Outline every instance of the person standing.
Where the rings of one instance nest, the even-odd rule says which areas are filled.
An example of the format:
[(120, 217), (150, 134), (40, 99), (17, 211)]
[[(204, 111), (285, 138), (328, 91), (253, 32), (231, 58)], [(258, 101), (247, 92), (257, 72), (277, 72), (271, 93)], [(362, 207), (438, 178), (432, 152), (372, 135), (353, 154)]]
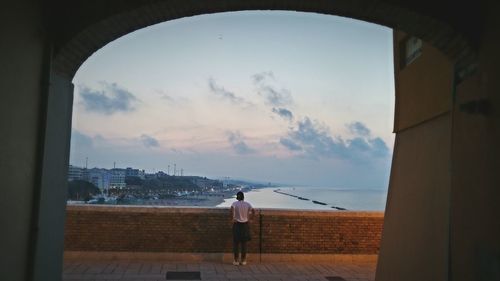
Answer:
[[(255, 211), (250, 203), (244, 201), (244, 195), (241, 191), (236, 194), (237, 201), (233, 202), (231, 206), (231, 210), (233, 226), (232, 225), (233, 241), (233, 250), (234, 258), (233, 265), (246, 265), (246, 260), (247, 242), (251, 239), (250, 234), (249, 221), (250, 217), (254, 215)], [(241, 247), (241, 259), (239, 259), (240, 245)]]

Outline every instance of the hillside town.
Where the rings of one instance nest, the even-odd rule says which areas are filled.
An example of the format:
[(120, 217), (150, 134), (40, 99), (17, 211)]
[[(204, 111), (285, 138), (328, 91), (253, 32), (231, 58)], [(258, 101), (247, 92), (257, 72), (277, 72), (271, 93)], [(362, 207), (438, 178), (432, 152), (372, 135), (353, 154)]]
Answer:
[(248, 190), (257, 186), (240, 181), (220, 180), (197, 176), (187, 176), (177, 173), (172, 174), (161, 171), (154, 173), (147, 173), (143, 170), (129, 167), (108, 169), (102, 168), (85, 168), (69, 165), (68, 172), (68, 203), (107, 204), (154, 205), (175, 205), (214, 206), (224, 201), (224, 198), (232, 197), (236, 190)]

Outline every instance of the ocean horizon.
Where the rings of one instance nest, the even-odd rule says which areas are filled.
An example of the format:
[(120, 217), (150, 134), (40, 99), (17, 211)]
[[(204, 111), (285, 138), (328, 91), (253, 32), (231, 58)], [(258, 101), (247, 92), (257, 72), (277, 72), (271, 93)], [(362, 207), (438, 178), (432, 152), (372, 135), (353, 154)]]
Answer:
[[(287, 186), (281, 187), (270, 187), (253, 189), (245, 193), (245, 201), (251, 203), (254, 208), (298, 209), (307, 210), (341, 210), (343, 209), (351, 211), (384, 211), (387, 197), (387, 189), (355, 189), (327, 187), (309, 187)], [(230, 207), (235, 198), (226, 198), (223, 202), (216, 207)]]

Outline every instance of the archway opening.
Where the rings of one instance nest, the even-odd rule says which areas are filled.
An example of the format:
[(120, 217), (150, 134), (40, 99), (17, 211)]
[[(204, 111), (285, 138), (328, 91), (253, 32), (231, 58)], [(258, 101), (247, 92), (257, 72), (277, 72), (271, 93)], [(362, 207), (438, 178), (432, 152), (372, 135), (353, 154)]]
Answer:
[[(245, 187), (257, 207), (273, 208), (339, 210), (384, 210), (393, 144), (392, 128), (394, 112), (392, 29), (350, 19), (316, 14), (278, 11), (268, 12), (252, 12), (248, 11), (198, 16), (164, 23), (132, 33), (109, 44), (89, 58), (75, 75), (75, 94), (70, 181), (83, 180), (92, 183), (114, 203), (148, 204), (191, 204), (186, 198), (193, 199), (192, 205), (214, 204), (214, 196), (234, 197), (235, 189)], [(78, 199), (79, 193), (71, 192), (72, 199)], [(218, 206), (229, 206), (228, 198), (224, 203)]]
[[(118, 11), (106, 11), (96, 17), (101, 20), (90, 20), (76, 27), (70, 27), (65, 30), (66, 34), (61, 36), (56, 49), (56, 56), (54, 62), (54, 71), (57, 79), (61, 79), (63, 83), (70, 83), (64, 79), (73, 76), (79, 65), (94, 51), (105, 43), (131, 31), (167, 19), (178, 18), (184, 16), (199, 14), (205, 11), (210, 13), (219, 11), (270, 8), (270, 4), (260, 3), (255, 6), (249, 7), (251, 3), (235, 2), (226, 6), (217, 1), (210, 9), (191, 3), (180, 8), (179, 10), (171, 10), (168, 4), (156, 3), (142, 7), (137, 7), (131, 4), (127, 4), (129, 8)], [(445, 53), (455, 63), (457, 58), (466, 58), (455, 66), (461, 67), (468, 64), (467, 56), (471, 50), (461, 35), (447, 25), (406, 9), (382, 3), (368, 7), (346, 5), (341, 2), (329, 3), (312, 1), (305, 4), (293, 1), (286, 4), (273, 4), (271, 8), (275, 9), (279, 8), (295, 10), (320, 12), (328, 14), (335, 14), (346, 15), (381, 23), (403, 29), (422, 38)], [(410, 124), (406, 132), (411, 131), (428, 121), (433, 122), (435, 116), (429, 116), (431, 118), (417, 124)], [(431, 129), (430, 135), (435, 135), (435, 128), (421, 127), (423, 131)], [(441, 215), (446, 216), (447, 212), (439, 209)], [(419, 131), (417, 135), (422, 136), (429, 135)], [(398, 217), (393, 210), (393, 221)], [(80, 44), (89, 38), (89, 44)], [(47, 209), (41, 206), (40, 210), (44, 213)], [(438, 241), (436, 244), (447, 245)], [(410, 235), (404, 239), (411, 240)], [(111, 27), (119, 22), (119, 26)], [(418, 229), (426, 229), (420, 225)], [(163, 9), (153, 9), (159, 6)], [(100, 28), (105, 26), (112, 28)], [(405, 108), (404, 113), (409, 112)], [(405, 216), (413, 214), (405, 213)]]
[[(77, 181), (85, 180), (99, 188), (103, 201), (96, 197), (89, 201), (155, 205), (179, 206), (185, 199), (213, 203), (214, 196), (221, 194), (231, 196), (208, 207), (228, 207), (237, 189), (246, 189), (247, 199), (260, 211), (252, 227), (255, 239), (250, 248), (251, 254), (265, 259), (275, 254), (287, 255), (296, 259), (312, 253), (322, 259), (365, 254), (373, 262), (378, 252), (392, 152), (393, 97), (392, 30), (363, 22), (330, 16), (292, 12), (239, 12), (201, 16), (169, 22), (133, 33), (106, 46), (85, 62), (73, 80), (76, 87), (71, 161), (73, 172), (80, 165), (80, 173), (71, 173), (70, 187)], [(80, 211), (78, 234), (75, 229), (78, 210), (69, 208), (67, 249), (74, 251), (174, 252), (178, 256), (186, 252), (228, 252), (228, 230), (221, 221), (227, 214), (212, 209), (200, 214), (192, 209), (173, 215), (165, 211), (160, 222), (144, 208), (132, 213), (137, 221), (131, 220), (127, 209), (120, 214), (107, 208), (92, 220)], [(286, 231), (290, 245), (273, 241), (271, 232)], [(97, 229), (104, 242), (97, 239), (86, 248), (83, 240), (92, 238)], [(336, 228), (336, 234), (322, 232), (328, 225)], [(346, 211), (379, 211), (361, 214), (338, 212)], [(117, 237), (110, 233), (124, 233), (123, 225), (127, 225), (128, 233)], [(302, 209), (327, 211), (301, 214)], [(190, 228), (196, 228), (201, 237), (191, 234)], [(184, 223), (180, 225), (175, 217), (182, 217)], [(212, 243), (201, 243), (200, 239), (208, 239)], [(278, 212), (266, 208), (290, 210)]]

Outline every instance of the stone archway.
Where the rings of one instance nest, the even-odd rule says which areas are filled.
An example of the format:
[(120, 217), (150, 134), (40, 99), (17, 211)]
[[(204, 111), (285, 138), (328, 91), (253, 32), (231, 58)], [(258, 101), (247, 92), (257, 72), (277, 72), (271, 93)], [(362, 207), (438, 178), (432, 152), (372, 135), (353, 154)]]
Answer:
[[(155, 1), (109, 1), (105, 3), (83, 5), (74, 7), (73, 4), (66, 4), (68, 10), (82, 9), (76, 14), (82, 16), (86, 13), (97, 13), (94, 17), (83, 19), (77, 24), (65, 28), (57, 34), (59, 40), (55, 46), (53, 70), (58, 73), (71, 78), (82, 63), (94, 52), (108, 43), (124, 35), (147, 26), (170, 20), (197, 15), (224, 12), (250, 10), (285, 10), (316, 13), (349, 17), (391, 27), (414, 35), (433, 45), (453, 60), (461, 58), (470, 60), (473, 53), (470, 42), (470, 38), (454, 29), (450, 24), (412, 10), (411, 5), (400, 3), (392, 3), (400, 1), (351, 1), (347, 0), (335, 1), (322, 0), (312, 1), (291, 0), (275, 1), (264, 1), (260, 0), (242, 1), (221, 0), (213, 1), (174, 1), (159, 0)], [(56, 21), (52, 24), (59, 26)], [(67, 11), (62, 16), (66, 16)]]
[[(472, 74), (470, 79), (456, 89), (458, 93), (465, 92), (466, 100), (474, 102), (477, 97), (489, 97), (494, 105), (499, 105), (498, 90), (500, 85), (487, 77), (498, 76), (496, 65), (499, 57), (496, 50), (500, 47), (493, 38), (500, 36), (494, 26), (499, 24), (496, 14), (500, 8), (494, 4), (481, 2), (479, 4), (429, 1), (413, 2), (393, 0), (320, 0), (312, 1), (290, 0), (253, 0), (245, 1), (215, 0), (211, 1), (153, 0), (66, 1), (52, 0), (43, 7), (24, 1), (24, 6), (13, 9), (29, 27), (16, 32), (23, 34), (37, 30), (43, 36), (29, 34), (27, 38), (35, 37), (37, 45), (16, 54), (32, 53), (37, 60), (15, 62), (27, 66), (31, 70), (37, 67), (43, 70), (26, 73), (15, 69), (4, 80), (26, 75), (32, 78), (27, 85), (29, 94), (21, 93), (30, 98), (38, 98), (40, 105), (32, 106), (41, 112), (27, 116), (29, 122), (18, 122), (13, 124), (30, 126), (27, 131), (36, 136), (36, 140), (20, 144), (18, 150), (30, 149), (36, 153), (25, 158), (29, 161), (36, 158), (29, 167), (27, 181), (18, 180), (21, 176), (11, 176), (11, 182), (23, 184), (22, 188), (33, 197), (33, 202), (23, 203), (23, 214), (31, 212), (31, 222), (25, 222), (19, 231), (7, 229), (9, 237), (22, 236), (15, 242), (21, 244), (26, 240), (30, 240), (28, 250), (23, 249), (13, 259), (27, 263), (15, 268), (24, 267), (30, 280), (53, 280), (59, 278), (62, 255), (62, 239), (65, 201), (64, 190), (66, 178), (63, 172), (68, 162), (72, 96), (73, 87), (71, 80), (78, 68), (91, 54), (112, 40), (138, 29), (157, 23), (183, 17), (210, 13), (245, 10), (287, 10), (320, 13), (350, 17), (384, 25), (418, 36), (445, 54), (454, 64), (457, 73), (478, 61), (485, 76)], [(498, 116), (470, 119), (453, 103), (449, 111), (458, 122), (449, 127), (452, 139), (457, 141), (451, 149), (459, 151), (451, 155), (449, 163), (461, 163), (452, 167), (469, 174), (451, 178), (452, 184), (462, 181), (478, 184), (480, 191), (474, 202), (479, 211), (469, 213), (454, 211), (466, 206), (463, 196), (456, 196), (466, 189), (460, 189), (449, 197), (459, 202), (458, 206), (450, 206), (451, 214), (467, 217), (467, 223), (461, 224), (452, 218), (450, 224), (442, 227), (448, 230), (447, 235), (456, 230), (461, 234), (450, 237), (449, 244), (442, 249), (451, 256), (461, 257), (477, 250), (480, 259), (484, 259), (488, 270), (494, 273), (498, 244), (494, 236), (488, 232), (488, 226), (498, 213), (487, 207), (482, 207), (481, 202), (490, 202), (499, 192), (494, 190), (496, 178), (495, 166), (500, 156), (493, 147), (500, 139), (498, 135)], [(448, 271), (450, 280), (452, 271), (468, 274), (454, 274), (454, 279), (465, 278), (481, 266), (471, 265), (463, 269), (450, 258), (439, 271)], [(415, 269), (421, 264), (413, 263), (403, 269), (393, 278), (411, 280), (420, 278)], [(7, 159), (13, 163), (11, 170), (25, 168), (26, 160), (16, 161), (13, 156)], [(479, 147), (480, 154), (472, 153), (483, 141), (487, 144)], [(481, 162), (480, 168), (463, 162)], [(25, 85), (16, 86), (12, 89), (23, 92)], [(469, 229), (473, 227), (481, 230), (477, 234)], [(470, 258), (461, 258), (465, 263), (474, 261)], [(491, 233), (500, 234), (497, 226)], [(474, 220), (475, 215), (481, 215), (481, 220)], [(42, 81), (43, 86), (31, 86)], [(472, 144), (468, 143), (470, 134), (473, 138)], [(471, 243), (462, 243), (470, 237)], [(15, 216), (24, 218), (30, 215)]]

